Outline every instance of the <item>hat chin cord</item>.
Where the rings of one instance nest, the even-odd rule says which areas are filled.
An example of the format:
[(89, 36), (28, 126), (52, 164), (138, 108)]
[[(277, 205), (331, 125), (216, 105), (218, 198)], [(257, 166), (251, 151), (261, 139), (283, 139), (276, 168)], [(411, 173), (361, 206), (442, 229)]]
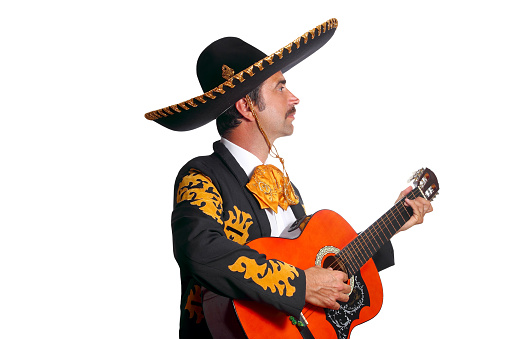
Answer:
[(280, 157), (276, 148), (269, 140), (266, 134), (261, 125), (255, 110), (254, 107), (253, 103), (249, 95), (246, 95), (245, 97), (247, 104), (253, 115), (257, 124), (259, 130), (264, 138), (267, 145), (269, 149), (269, 154), (274, 158), (278, 158), (282, 166), (284, 175), (288, 178), (288, 182), (290, 182), (288, 174), (285, 168), (284, 161), (284, 159)]

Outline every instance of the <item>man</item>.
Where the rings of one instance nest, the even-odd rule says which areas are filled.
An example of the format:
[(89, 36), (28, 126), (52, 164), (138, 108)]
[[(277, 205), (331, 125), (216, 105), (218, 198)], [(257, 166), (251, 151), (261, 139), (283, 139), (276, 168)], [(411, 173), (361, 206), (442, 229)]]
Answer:
[[(282, 160), (273, 146), (276, 139), (293, 134), (293, 124), (299, 99), (288, 90), (283, 73), (323, 46), (333, 36), (338, 21), (332, 19), (307, 32), (275, 53), (268, 56), (240, 39), (226, 38), (215, 41), (204, 50), (198, 59), (197, 72), (204, 94), (187, 101), (148, 113), (146, 117), (174, 130), (187, 130), (199, 127), (215, 119), (222, 139), (214, 144), (213, 155), (193, 159), (180, 170), (175, 183), (174, 209), (172, 219), (174, 253), (181, 270), (182, 295), (181, 304), (180, 338), (205, 338), (211, 336), (203, 314), (202, 293), (205, 289), (233, 299), (247, 299), (269, 304), (281, 311), (298, 318), (306, 302), (327, 309), (339, 309), (339, 303), (348, 301), (352, 288), (347, 282), (348, 277), (344, 272), (318, 267), (296, 267), (276, 259), (267, 259), (264, 254), (249, 248), (246, 243), (257, 238), (274, 236), (299, 237), (300, 230), (295, 222), (306, 216), (300, 194), (290, 182)], [(423, 215), (433, 209), (425, 199), (406, 200), (414, 211), (414, 216), (401, 228), (404, 230), (422, 221)], [(379, 271), (393, 264), (392, 248), (389, 241), (373, 258)], [(282, 161), (283, 172), (273, 166), (263, 166), (271, 152)], [(278, 267), (269, 273), (265, 267)], [(401, 193), (400, 198), (409, 193), (408, 189)]]

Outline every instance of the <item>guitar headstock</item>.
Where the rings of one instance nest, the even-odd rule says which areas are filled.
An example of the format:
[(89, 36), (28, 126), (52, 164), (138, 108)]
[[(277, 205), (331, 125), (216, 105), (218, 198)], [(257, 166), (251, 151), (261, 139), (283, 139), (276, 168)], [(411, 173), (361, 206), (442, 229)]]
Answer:
[(438, 193), (439, 188), (439, 184), (437, 179), (434, 173), (430, 169), (426, 168), (426, 169), (422, 168), (415, 172), (413, 176), (409, 180), (409, 182), (413, 180), (414, 186), (419, 188), (421, 192), (428, 201), (432, 201)]

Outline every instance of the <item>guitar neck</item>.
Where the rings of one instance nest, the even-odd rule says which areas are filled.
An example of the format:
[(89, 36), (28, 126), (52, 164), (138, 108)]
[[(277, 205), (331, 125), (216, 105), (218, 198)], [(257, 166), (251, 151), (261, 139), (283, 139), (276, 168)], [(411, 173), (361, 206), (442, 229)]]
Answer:
[[(360, 234), (339, 252), (337, 256), (345, 265), (350, 276), (358, 272), (363, 265), (385, 244), (391, 239), (410, 218), (413, 214), (412, 208), (404, 205), (405, 198), (399, 201), (388, 211), (380, 218), (363, 232)], [(418, 186), (405, 197), (413, 199), (423, 196)]]

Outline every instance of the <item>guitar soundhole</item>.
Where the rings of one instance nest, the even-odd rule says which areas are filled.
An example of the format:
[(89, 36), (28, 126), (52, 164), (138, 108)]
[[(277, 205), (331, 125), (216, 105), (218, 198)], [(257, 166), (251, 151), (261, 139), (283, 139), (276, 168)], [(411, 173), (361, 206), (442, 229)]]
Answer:
[(327, 268), (332, 268), (335, 270), (341, 271), (347, 273), (347, 271), (346, 267), (343, 262), (333, 255), (329, 255), (324, 258), (323, 262), (322, 267)]

